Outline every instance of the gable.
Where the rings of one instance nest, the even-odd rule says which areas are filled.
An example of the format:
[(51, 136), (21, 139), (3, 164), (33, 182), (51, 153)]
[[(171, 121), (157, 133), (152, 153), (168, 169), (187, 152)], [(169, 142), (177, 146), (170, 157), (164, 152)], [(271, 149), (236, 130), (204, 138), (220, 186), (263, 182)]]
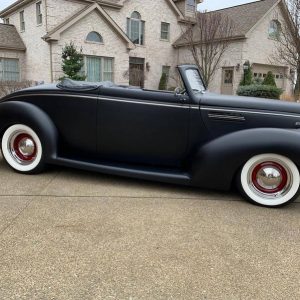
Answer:
[(103, 8), (96, 3), (86, 7), (61, 24), (59, 25), (42, 38), (47, 41), (56, 41), (60, 39), (60, 35), (69, 28), (78, 22), (89, 14), (94, 11), (98, 13), (100, 17), (101, 17), (105, 20), (109, 27), (111, 27), (113, 31), (117, 34), (126, 45), (128, 49), (133, 49), (136, 47), (135, 46), (127, 36), (121, 29), (105, 11)]

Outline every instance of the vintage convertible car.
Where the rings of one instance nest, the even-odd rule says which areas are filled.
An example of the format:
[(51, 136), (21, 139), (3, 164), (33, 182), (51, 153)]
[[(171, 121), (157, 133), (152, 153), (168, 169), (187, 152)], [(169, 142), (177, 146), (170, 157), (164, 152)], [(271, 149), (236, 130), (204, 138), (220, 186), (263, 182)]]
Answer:
[(110, 82), (94, 83), (78, 83), (66, 80), (57, 85), (47, 85), (26, 89), (12, 94), (2, 99), (0, 105), (0, 132), (2, 139), (1, 148), (4, 159), (15, 170), (22, 173), (38, 173), (48, 164), (60, 165), (112, 174), (222, 190), (229, 190), (235, 183), (246, 198), (254, 203), (269, 207), (277, 207), (287, 204), (296, 198), (299, 190), (300, 142), (300, 105), (273, 100), (268, 100), (231, 96), (222, 96), (205, 92), (205, 87), (197, 67), (192, 65), (183, 65), (178, 67), (184, 86), (183, 90), (176, 89), (175, 93), (169, 92), (148, 90), (127, 86), (117, 86)]

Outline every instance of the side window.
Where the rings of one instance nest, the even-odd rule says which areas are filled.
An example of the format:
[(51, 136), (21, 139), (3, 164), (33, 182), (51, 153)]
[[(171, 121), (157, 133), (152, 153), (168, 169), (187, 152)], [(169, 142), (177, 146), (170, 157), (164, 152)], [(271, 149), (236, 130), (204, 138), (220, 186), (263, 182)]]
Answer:
[(41, 8), (42, 2), (40, 1), (36, 3), (36, 15), (37, 25), (41, 25), (43, 20), (42, 19), (42, 10)]
[(18, 59), (12, 59), (4, 58), (0, 58), (0, 81), (18, 81), (20, 80), (19, 61)]
[(87, 35), (86, 40), (87, 42), (102, 43), (103, 43), (103, 39), (101, 35), (97, 32), (93, 31), (91, 32)]
[(272, 20), (269, 25), (269, 31), (268, 29), (269, 38), (277, 40), (280, 38), (281, 30), (281, 23), (277, 20)]
[(144, 45), (145, 27), (145, 23), (146, 22), (142, 21), (141, 16), (137, 11), (134, 11), (131, 15), (131, 17), (127, 19), (127, 34), (131, 41), (135, 44), (140, 45)]
[(169, 41), (170, 39), (170, 24), (168, 23), (162, 22), (161, 25), (161, 40), (164, 40)]
[(196, 1), (194, 0), (186, 0), (186, 10), (190, 12), (195, 12), (196, 10)]
[(23, 32), (25, 31), (25, 24), (24, 11), (22, 11), (19, 13), (20, 19), (20, 31)]

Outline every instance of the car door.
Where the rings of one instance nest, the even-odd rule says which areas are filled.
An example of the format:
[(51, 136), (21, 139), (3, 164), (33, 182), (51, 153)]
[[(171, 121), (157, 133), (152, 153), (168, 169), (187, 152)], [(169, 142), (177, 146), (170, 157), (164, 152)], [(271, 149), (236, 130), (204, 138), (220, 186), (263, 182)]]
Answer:
[(114, 91), (107, 89), (101, 89), (98, 104), (98, 151), (101, 158), (111, 161), (176, 167), (180, 166), (186, 154), (187, 143), (188, 139), (189, 117), (189, 113), (190, 107), (188, 101), (188, 97), (176, 95), (174, 93), (157, 91), (148, 91), (140, 89), (133, 89), (120, 88)]

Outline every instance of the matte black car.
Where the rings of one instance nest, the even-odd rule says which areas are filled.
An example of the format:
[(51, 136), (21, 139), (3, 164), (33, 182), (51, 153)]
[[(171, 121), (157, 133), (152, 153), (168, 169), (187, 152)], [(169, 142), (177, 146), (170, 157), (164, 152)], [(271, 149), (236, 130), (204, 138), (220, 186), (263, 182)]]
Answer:
[(296, 198), (299, 190), (300, 142), (300, 105), (280, 101), (220, 95), (205, 92), (205, 86), (197, 67), (190, 65), (178, 66), (184, 86), (183, 90), (178, 89), (174, 92), (156, 91), (115, 85), (109, 82), (93, 84), (75, 82), (66, 80), (57, 85), (46, 85), (28, 89), (14, 93), (2, 99), (0, 105), (0, 132), (2, 140), (1, 146), (3, 157), (12, 168), (21, 173), (38, 173), (48, 164), (60, 165), (112, 174), (151, 180), (223, 190), (229, 190), (235, 183), (249, 201), (263, 206), (274, 207), (285, 205)]

